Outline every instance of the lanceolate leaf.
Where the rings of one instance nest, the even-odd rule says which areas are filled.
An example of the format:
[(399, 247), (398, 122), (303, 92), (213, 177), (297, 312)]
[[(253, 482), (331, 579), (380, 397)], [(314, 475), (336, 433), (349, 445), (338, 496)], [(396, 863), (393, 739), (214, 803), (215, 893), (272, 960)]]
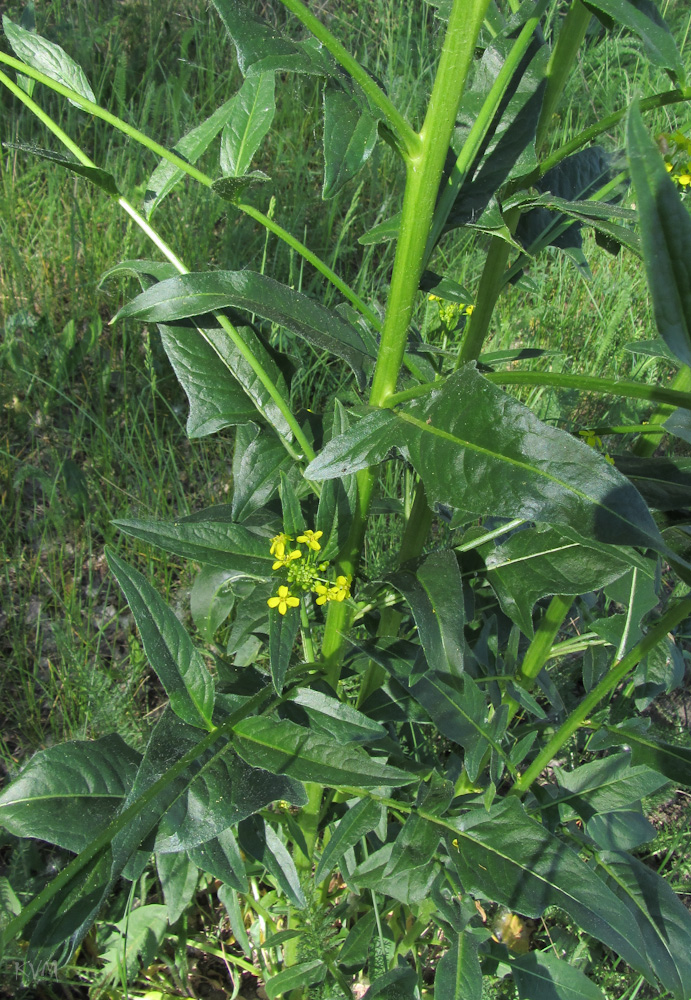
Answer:
[(626, 753), (619, 753), (582, 765), (570, 772), (555, 767), (555, 774), (560, 791), (555, 801), (560, 804), (569, 804), (586, 819), (595, 812), (600, 813), (624, 808), (638, 802), (667, 784), (668, 778), (645, 766), (631, 766), (631, 756)]
[(482, 1000), (482, 974), (478, 957), (479, 939), (469, 932), (465, 931), (457, 935), (453, 940), (450, 948), (442, 958), (437, 967), (434, 985), (434, 1000)]
[(279, 997), (287, 995), (294, 990), (306, 991), (306, 987), (323, 981), (327, 972), (327, 966), (323, 960), (315, 959), (310, 961), (299, 963), (283, 970), (266, 981), (266, 993), (270, 1000), (275, 1000)]
[(5, 142), (2, 147), (16, 149), (57, 164), (77, 174), (86, 178), (110, 195), (116, 197), (120, 195), (115, 178), (109, 172), (97, 167), (85, 165), (63, 154), (43, 149), (35, 145)]
[(645, 504), (632, 486), (595, 451), (557, 428), (544, 424), (527, 408), (491, 385), (469, 364), (448, 379), (440, 389), (432, 390), (415, 402), (387, 411), (375, 411), (344, 435), (331, 441), (305, 471), (308, 479), (332, 478), (381, 461), (392, 447), (397, 447), (408, 457), (423, 480), (429, 502), (439, 502), (480, 516), (488, 514), (574, 526), (587, 542), (588, 537), (614, 544), (647, 546), (665, 552), (665, 545)]
[(224, 175), (241, 176), (248, 171), (251, 161), (272, 123), (276, 108), (274, 95), (275, 77), (274, 73), (265, 73), (248, 78), (232, 101), (232, 112), (223, 132), (221, 142), (221, 170)]
[(664, 987), (678, 1000), (686, 1000), (691, 994), (691, 951), (688, 944), (691, 939), (691, 914), (664, 880), (655, 872), (625, 852), (602, 852), (598, 859), (607, 883), (614, 892), (629, 908), (644, 940), (647, 958)]
[(294, 863), (285, 846), (273, 828), (260, 817), (255, 815), (241, 823), (239, 829), (239, 838), (241, 847), (265, 867), (288, 897), (293, 906), (303, 909), (307, 904)]
[(324, 88), (324, 148), (325, 166), (323, 198), (327, 199), (335, 196), (349, 180), (355, 176), (370, 157), (378, 137), (377, 119), (366, 110), (362, 109), (337, 83)]
[(180, 852), (176, 854), (160, 854), (156, 856), (156, 863), (157, 871), (163, 892), (167, 913), (167, 922), (172, 925), (177, 921), (191, 903), (196, 891), (200, 871), (185, 853)]
[(241, 576), (238, 571), (226, 570), (210, 566), (203, 566), (195, 579), (190, 596), (190, 609), (195, 624), (206, 641), (211, 642), (215, 633), (231, 612), (235, 599), (229, 584)]
[(606, 24), (614, 22), (636, 34), (642, 41), (649, 59), (656, 65), (672, 71), (675, 75), (678, 83), (683, 86), (685, 79), (684, 65), (673, 37), (662, 17), (656, 4), (650, 0), (587, 0), (585, 5), (599, 15), (606, 15), (601, 20)]
[(238, 752), (253, 766), (294, 777), (304, 781), (313, 781), (337, 787), (371, 787), (381, 785), (400, 787), (416, 780), (413, 776), (370, 757), (363, 749), (355, 745), (343, 746), (334, 743), (333, 738), (315, 734), (289, 721), (260, 716), (243, 720), (234, 728)]
[(200, 651), (194, 647), (189, 636), (171, 609), (143, 576), (109, 551), (107, 555), (109, 565), (124, 593), (139, 629), (147, 656), (168, 695), (172, 710), (189, 725), (210, 729), (214, 702), (214, 683), (205, 665)]
[(238, 428), (235, 435), (235, 445), (232, 468), (233, 474), (233, 488), (232, 509), (233, 521), (243, 521), (251, 514), (265, 505), (276, 491), (278, 484), (278, 471), (281, 465), (290, 461), (280, 441), (275, 436), (262, 432), (254, 423)]
[(178, 555), (208, 565), (240, 572), (248, 578), (260, 580), (270, 579), (274, 558), (270, 554), (270, 539), (239, 525), (224, 521), (196, 521), (184, 520), (173, 522), (143, 520), (121, 520), (113, 523), (125, 533)]
[(268, 615), (269, 621), (269, 645), (270, 665), (272, 681), (277, 694), (281, 694), (283, 689), (286, 674), (290, 661), (300, 625), (300, 617), (298, 609), (290, 609), (285, 615), (281, 615), (277, 608), (271, 608)]
[[(189, 132), (173, 146), (173, 151), (189, 164), (195, 164), (228, 121), (233, 112), (235, 97), (226, 102), (204, 121)], [(168, 160), (163, 159), (152, 173), (148, 181), (143, 203), (144, 213), (149, 220), (155, 209), (178, 183), (186, 176), (184, 171)]]
[(202, 315), (228, 307), (242, 309), (274, 322), (307, 341), (318, 349), (332, 353), (346, 361), (364, 385), (363, 363), (370, 359), (369, 349), (356, 329), (333, 312), (308, 296), (259, 273), (244, 270), (189, 273), (161, 282), (142, 293), (120, 310), (116, 318), (131, 317), (142, 320), (168, 323), (177, 320)]
[(634, 104), (630, 111), (627, 126), (627, 142), (629, 162), (640, 218), (644, 261), (658, 331), (669, 348), (686, 365), (691, 364), (691, 219), (673, 183), (668, 175), (662, 158), (644, 124), (638, 107)]
[(594, 985), (578, 967), (571, 965), (568, 961), (560, 959), (551, 950), (543, 952), (533, 952), (515, 959), (510, 963), (521, 1000), (532, 1000), (538, 996), (541, 1000), (605, 1000), (605, 996), (599, 988)]
[(374, 799), (363, 798), (350, 808), (338, 823), (332, 836), (323, 852), (314, 876), (315, 884), (319, 884), (332, 869), (336, 867), (347, 850), (359, 842), (361, 838), (375, 828), (381, 819), (382, 807)]
[(7, 16), (3, 14), (3, 27), (10, 45), (18, 58), (28, 65), (92, 102), (96, 103), (96, 98), (82, 69), (60, 46), (12, 22)]
[(188, 850), (189, 857), (200, 868), (240, 892), (247, 892), (247, 880), (243, 858), (234, 835), (230, 829), (226, 829), (215, 838)]
[(646, 733), (623, 727), (606, 726), (609, 741), (627, 745), (631, 748), (634, 764), (645, 764), (666, 776), (671, 781), (691, 787), (691, 749), (685, 746), (666, 743), (653, 738)]
[(119, 811), (134, 780), (141, 757), (116, 734), (111, 734), (94, 741), (71, 741), (41, 751), (34, 755), (15, 781), (0, 794), (0, 824), (16, 836), (40, 839), (77, 853), (84, 849)]
[(527, 816), (517, 799), (507, 798), (488, 810), (476, 809), (457, 820), (458, 835), (447, 847), (465, 890), (498, 902), (526, 916), (540, 916), (547, 906), (557, 905), (571, 915), (583, 929), (615, 950), (629, 965), (649, 978), (651, 973), (642, 936), (632, 924), (630, 912), (611, 891), (603, 893), (603, 883), (569, 847)]

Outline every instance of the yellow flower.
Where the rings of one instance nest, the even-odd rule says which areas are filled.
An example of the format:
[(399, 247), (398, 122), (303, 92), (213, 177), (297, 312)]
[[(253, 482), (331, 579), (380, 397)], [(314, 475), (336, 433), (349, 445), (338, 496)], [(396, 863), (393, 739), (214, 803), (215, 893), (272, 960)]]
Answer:
[(344, 576), (338, 576), (335, 585), (330, 588), (328, 594), (328, 599), (333, 601), (342, 602), (345, 598), (349, 596), (349, 584), (347, 578)]
[(306, 530), (303, 534), (297, 537), (297, 542), (307, 544), (308, 548), (314, 551), (318, 551), (322, 548), (317, 540), (323, 535), (323, 531), (318, 531)]
[(316, 604), (321, 606), (327, 602), (329, 589), (324, 583), (316, 583), (313, 589), (314, 593), (318, 595), (316, 599)]
[(292, 540), (291, 537), (284, 533), (280, 533), (272, 538), (271, 540), (270, 555), (276, 555), (280, 560), (284, 555), (286, 542)]
[(665, 168), (668, 173), (672, 173), (673, 167), (672, 163), (668, 162), (665, 163)]
[(272, 566), (273, 571), (282, 567), (289, 566), (292, 561), (296, 559), (301, 558), (302, 554), (301, 550), (297, 549), (293, 550), (286, 554), (284, 548), (280, 553), (276, 553), (278, 557)]
[(687, 173), (683, 173), (685, 174), (679, 175), (678, 182), (681, 186), (685, 187), (691, 184), (691, 174)]
[(278, 608), (280, 615), (285, 615), (288, 607), (297, 607), (300, 603), (298, 598), (291, 595), (288, 586), (279, 586), (278, 595), (268, 599), (267, 603), (270, 608)]
[(474, 304), (470, 304), (466, 306), (465, 311), (465, 315), (469, 316), (473, 314), (474, 308)]

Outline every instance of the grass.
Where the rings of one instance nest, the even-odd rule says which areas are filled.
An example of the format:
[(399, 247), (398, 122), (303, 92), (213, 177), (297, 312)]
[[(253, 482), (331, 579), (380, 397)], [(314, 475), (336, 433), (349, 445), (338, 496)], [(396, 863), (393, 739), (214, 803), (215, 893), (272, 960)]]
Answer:
[[(161, 703), (126, 607), (105, 564), (104, 545), (112, 545), (152, 577), (183, 616), (187, 614), (190, 571), (176, 561), (118, 536), (110, 521), (131, 516), (174, 517), (225, 499), (229, 487), (233, 434), (191, 442), (185, 436), (186, 403), (154, 332), (109, 320), (135, 289), (122, 281), (99, 287), (100, 275), (119, 260), (152, 254), (144, 239), (101, 192), (14, 149), (0, 151), (0, 322), (1, 326), (0, 530), (3, 541), (1, 644), (2, 763), (9, 774), (37, 748), (68, 738), (98, 737), (115, 727), (134, 743)], [(170, 0), (166, 3), (62, 0), (39, 10), (38, 30), (59, 42), (83, 65), (102, 104), (170, 146), (240, 86), (233, 47), (200, 0)], [(624, 252), (612, 258), (585, 236), (593, 279), (586, 281), (562, 255), (546, 254), (530, 269), (537, 291), (513, 285), (500, 300), (487, 350), (521, 346), (560, 347), (562, 356), (545, 361), (561, 370), (662, 382), (672, 373), (666, 362), (625, 351), (626, 344), (655, 336), (641, 265)], [(381, 302), (391, 267), (390, 247), (360, 247), (356, 237), (397, 210), (401, 176), (392, 152), (380, 142), (361, 178), (329, 203), (321, 202), (321, 141), (315, 82), (308, 77), (281, 80), (275, 126), (255, 164), (274, 178), (255, 198), (265, 212), (274, 193), (276, 220), (326, 258), (364, 299)], [(267, 272), (321, 299), (322, 279), (273, 237), (196, 185), (184, 183), (160, 208), (155, 222), (189, 267), (250, 268)], [(416, 124), (429, 88), (439, 32), (429, 9), (403, 0), (321, 0), (322, 14), (349, 42)], [(645, 93), (668, 88), (663, 73), (646, 69), (632, 45), (608, 36), (590, 40), (568, 89), (554, 135), (557, 146), (597, 115), (621, 108), (634, 96), (631, 80)], [(38, 98), (137, 201), (156, 162), (136, 146), (44, 93)], [(651, 861), (680, 892), (689, 891), (689, 836), (679, 812), (660, 818)], [(303, 353), (294, 391), (302, 405), (317, 405), (338, 388), (339, 371), (314, 352)], [(432, 267), (476, 288), (482, 257), (460, 233), (444, 238)], [(599, 398), (580, 406), (572, 425), (639, 422), (646, 408)], [(34, 120), (5, 94), (0, 95), (5, 141), (51, 144)], [(654, 994), (603, 965), (602, 985), (610, 997), (642, 1000)], [(379, 515), (371, 539), (372, 565), (386, 558), (395, 518)], [(689, 61), (691, 16), (683, 3), (669, 3), (667, 13)], [(562, 412), (551, 392), (527, 390), (520, 395), (546, 420)], [(683, 108), (661, 111), (649, 119), (654, 129), (688, 128), (691, 118)], [(266, 13), (285, 25), (282, 5), (264, 0)], [(612, 150), (622, 145), (622, 126), (602, 140)], [(391, 474), (391, 496), (401, 495), (401, 477)], [(10, 1), (6, 13), (18, 21), (22, 6)], [(338, 300), (327, 288), (327, 305)], [(215, 172), (210, 157), (201, 167)], [(424, 302), (416, 319), (424, 324)]]

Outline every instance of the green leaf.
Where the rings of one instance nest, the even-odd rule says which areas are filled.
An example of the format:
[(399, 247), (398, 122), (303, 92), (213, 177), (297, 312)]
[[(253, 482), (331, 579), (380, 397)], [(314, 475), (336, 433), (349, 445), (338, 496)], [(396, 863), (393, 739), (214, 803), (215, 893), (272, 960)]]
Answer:
[(205, 729), (211, 729), (214, 700), (214, 683), (207, 669), (200, 651), (194, 647), (188, 634), (174, 613), (143, 575), (119, 559), (114, 553), (107, 551), (108, 563), (126, 597), (140, 632), (146, 655), (157, 674), (169, 698), (171, 707), (178, 716), (190, 725)]
[(253, 170), (239, 177), (227, 176), (216, 179), (212, 184), (212, 190), (223, 200), (233, 204), (237, 202), (247, 189), (258, 184), (264, 184), (272, 180), (267, 174), (260, 170)]
[(247, 173), (251, 161), (272, 124), (276, 108), (274, 95), (275, 81), (275, 73), (265, 73), (246, 79), (238, 93), (232, 101), (232, 113), (222, 132), (220, 162), (222, 174), (238, 177)]
[(181, 853), (175, 854), (156, 854), (156, 861), (157, 870), (166, 906), (168, 924), (173, 925), (187, 909), (195, 896), (199, 875), (199, 870), (186, 854)]
[(271, 675), (274, 688), (277, 694), (281, 694), (300, 626), (300, 617), (299, 610), (291, 608), (286, 614), (282, 615), (277, 608), (271, 608), (268, 615), (269, 623), (269, 650)]
[(326, 200), (333, 197), (360, 171), (371, 155), (378, 137), (378, 120), (360, 105), (335, 82), (324, 87), (324, 129), (323, 136), (325, 167), (322, 197)]
[(403, 595), (411, 608), (428, 665), (434, 669), (459, 675), (463, 672), (464, 627), (463, 602), (458, 598), (462, 591), (462, 580), (456, 556), (452, 551), (447, 550), (430, 554), (415, 573), (405, 572), (394, 574), (387, 579)]
[(85, 165), (64, 154), (44, 149), (32, 144), (3, 142), (2, 147), (15, 149), (54, 163), (66, 168), (70, 171), (86, 178), (113, 197), (121, 197), (115, 178), (109, 172), (94, 166)]
[(615, 465), (634, 485), (651, 508), (662, 511), (670, 511), (691, 506), (691, 459), (667, 457), (644, 458), (632, 455), (614, 457)]
[(18, 776), (0, 795), (0, 823), (14, 836), (37, 838), (77, 853), (84, 849), (94, 838), (118, 813), (133, 783), (141, 757), (116, 734), (111, 734), (94, 741), (72, 741), (37, 752)]
[(274, 559), (270, 554), (270, 539), (240, 525), (225, 521), (199, 521), (186, 519), (174, 522), (162, 522), (154, 520), (119, 520), (112, 523), (127, 534), (177, 555), (208, 565), (243, 573), (246, 578), (260, 580), (271, 579), (271, 569)]
[(691, 788), (691, 751), (688, 747), (666, 743), (627, 727), (625, 723), (620, 726), (605, 726), (609, 741), (630, 746), (634, 764), (644, 764), (663, 774), (672, 781)]
[(363, 1000), (374, 1000), (379, 997), (383, 1000), (419, 1000), (420, 996), (416, 971), (405, 963), (376, 978), (364, 995)]
[(278, 835), (262, 817), (255, 815), (241, 822), (239, 829), (240, 846), (260, 863), (274, 879), (293, 905), (299, 909), (304, 909), (307, 904), (293, 860)]
[(252, 76), (264, 73), (290, 71), (300, 73), (327, 74), (329, 64), (312, 44), (291, 41), (257, 15), (249, 6), (240, 0), (211, 0), (236, 47), (239, 67), (244, 76)]
[(105, 964), (101, 974), (101, 980), (120, 983), (124, 980), (130, 982), (136, 979), (140, 966), (148, 967), (157, 955), (168, 925), (166, 906), (158, 904), (148, 904), (130, 910), (122, 919), (112, 925), (113, 931), (106, 939), (101, 957)]
[(362, 245), (375, 245), (384, 242), (390, 241), (398, 238), (400, 228), (402, 213), (400, 212), (386, 221), (378, 224), (358, 238), (358, 242)]
[(381, 461), (392, 447), (397, 447), (410, 460), (423, 480), (429, 502), (439, 502), (478, 516), (494, 515), (572, 525), (586, 541), (591, 538), (612, 544), (639, 545), (665, 552), (665, 545), (646, 506), (634, 488), (595, 451), (563, 431), (541, 422), (530, 410), (489, 383), (469, 364), (437, 388), (410, 404), (370, 414), (349, 431), (330, 442), (304, 472), (308, 479), (325, 479), (349, 473)]
[(163, 281), (143, 292), (121, 309), (115, 319), (129, 317), (144, 321), (167, 322), (202, 315), (228, 307), (242, 309), (271, 321), (302, 338), (318, 349), (330, 352), (348, 363), (364, 386), (363, 364), (371, 358), (369, 350), (356, 328), (310, 297), (259, 273), (244, 270), (189, 273)]
[(451, 946), (441, 959), (437, 967), (434, 984), (434, 1000), (457, 1000), (461, 997), (465, 1000), (482, 1000), (482, 973), (478, 957), (479, 939), (467, 931), (458, 934), (452, 941)]
[(629, 855), (622, 852), (600, 854), (598, 860), (611, 890), (626, 904), (642, 935), (648, 960), (664, 987), (678, 1000), (686, 1000), (691, 994), (691, 951), (688, 944), (691, 939), (691, 915), (664, 879), (648, 867)]
[(671, 351), (686, 365), (691, 364), (691, 219), (674, 184), (669, 177), (662, 157), (644, 125), (639, 108), (634, 104), (630, 109), (627, 125), (627, 146), (629, 163), (640, 219), (643, 254), (658, 332)]
[[(231, 98), (215, 111), (203, 122), (191, 130), (176, 143), (172, 150), (189, 164), (194, 164), (207, 149), (232, 116), (236, 98)], [(162, 159), (147, 181), (146, 190), (143, 201), (143, 210), (146, 218), (150, 219), (154, 211), (163, 200), (186, 175), (185, 171), (166, 159)]]
[(516, 532), (506, 541), (499, 545), (490, 542), (478, 549), (485, 560), (488, 581), (494, 590), (504, 611), (529, 638), (533, 635), (532, 608), (541, 597), (558, 594), (577, 595), (591, 592), (611, 582), (629, 571), (632, 559), (650, 577), (655, 577), (656, 561), (645, 559), (633, 550), (615, 550), (605, 545), (585, 545), (553, 528), (542, 526), (531, 526)]
[(559, 959), (550, 951), (532, 953), (512, 960), (511, 967), (521, 1000), (533, 1000), (536, 996), (542, 1000), (607, 1000), (601, 990), (592, 983), (579, 968)]
[(256, 425), (250, 424), (239, 427), (236, 432), (232, 471), (233, 478), (232, 521), (242, 521), (261, 508), (271, 499), (278, 486), (278, 472), (282, 465), (287, 465), (290, 461), (281, 442), (273, 435), (262, 433)]
[(196, 866), (239, 892), (247, 892), (247, 878), (243, 858), (234, 835), (229, 828), (220, 833), (217, 837), (188, 850), (188, 855)]
[[(363, 968), (367, 962), (370, 943), (376, 927), (376, 914), (371, 908), (366, 914), (357, 918), (345, 939), (337, 960), (349, 975)], [(390, 932), (388, 925), (384, 924), (382, 930)]]
[(458, 835), (448, 847), (450, 856), (466, 891), (503, 904), (528, 917), (539, 917), (547, 906), (555, 905), (569, 913), (581, 928), (614, 949), (627, 963), (647, 977), (651, 976), (642, 935), (632, 923), (629, 911), (611, 891), (603, 893), (603, 883), (570, 847), (528, 817), (516, 799), (508, 797), (487, 810), (475, 809), (456, 820)]
[(330, 734), (340, 742), (350, 742), (371, 743), (387, 737), (387, 732), (385, 728), (349, 704), (313, 688), (298, 688), (290, 694), (290, 703), (285, 704), (287, 709), (291, 703), (300, 707), (309, 718), (311, 727)]
[(362, 798), (346, 812), (342, 819), (338, 823), (322, 854), (314, 876), (315, 884), (319, 884), (338, 864), (345, 853), (356, 844), (368, 833), (376, 827), (380, 821), (383, 807), (373, 799)]
[(685, 79), (684, 64), (672, 34), (661, 15), (657, 6), (649, 0), (588, 0), (584, 5), (598, 16), (604, 14), (600, 19), (608, 28), (615, 22), (638, 36), (643, 43), (647, 56), (653, 64), (672, 71), (679, 85), (684, 87)]
[[(82, 69), (60, 46), (47, 40), (34, 32), (27, 30), (11, 21), (7, 16), (3, 14), (3, 27), (10, 46), (20, 60), (47, 76), (96, 104), (96, 98)], [(69, 102), (77, 107), (74, 101)]]
[[(249, 959), (253, 957), (253, 948), (250, 943), (244, 923), (244, 919), (239, 900), (237, 891), (229, 885), (222, 885), (218, 891), (218, 898), (227, 910), (231, 927), (235, 941)], [(246, 885), (243, 891), (247, 891)]]
[(566, 804), (585, 820), (589, 819), (595, 814), (625, 809), (657, 791), (669, 782), (666, 777), (645, 766), (631, 766), (631, 756), (627, 753), (618, 753), (580, 766), (569, 772), (557, 767), (553, 768), (560, 792), (553, 802), (559, 805), (562, 818), (569, 818), (562, 808)]
[(600, 849), (616, 851), (623, 850), (631, 850), (656, 839), (657, 831), (641, 812), (639, 806), (639, 810), (625, 809), (592, 816), (585, 824), (585, 831)]
[(371, 757), (357, 745), (342, 746), (335, 744), (332, 738), (315, 734), (289, 721), (262, 716), (243, 720), (234, 727), (236, 747), (241, 756), (250, 764), (278, 774), (286, 774), (304, 781), (313, 781), (336, 787), (374, 787), (380, 785), (399, 787), (417, 780), (412, 776)]
[(190, 610), (195, 624), (206, 641), (211, 643), (216, 632), (230, 614), (234, 605), (235, 597), (228, 583), (239, 577), (238, 571), (226, 570), (210, 566), (203, 566), (195, 579), (190, 595)]
[(311, 961), (303, 962), (285, 969), (266, 981), (265, 990), (270, 1000), (287, 994), (294, 990), (299, 989), (322, 982), (327, 974), (327, 967), (324, 961), (317, 959)]
[(279, 489), (283, 516), (283, 530), (289, 537), (294, 539), (305, 531), (306, 525), (300, 504), (300, 501), (290, 480), (282, 470), (280, 476), (280, 485)]
[(307, 800), (303, 786), (295, 780), (250, 767), (226, 745), (206, 761), (189, 783), (183, 794), (178, 796), (160, 820), (154, 849), (158, 853), (168, 853), (188, 850), (220, 836), (223, 832), (275, 801), (286, 800), (298, 806), (304, 805)]

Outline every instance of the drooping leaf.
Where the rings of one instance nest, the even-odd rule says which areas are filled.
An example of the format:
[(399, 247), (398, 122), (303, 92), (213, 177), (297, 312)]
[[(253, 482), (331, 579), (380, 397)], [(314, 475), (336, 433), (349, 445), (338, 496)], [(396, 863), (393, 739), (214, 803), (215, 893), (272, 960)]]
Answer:
[(270, 608), (269, 613), (269, 649), (271, 676), (275, 691), (281, 694), (300, 626), (300, 616), (297, 609), (291, 609), (284, 615), (280, 614), (278, 608)]
[(244, 0), (211, 0), (236, 47), (239, 67), (244, 76), (252, 76), (270, 72), (290, 71), (299, 73), (326, 74), (329, 68), (325, 56), (321, 56), (316, 47), (307, 43), (293, 42), (264, 20)]
[(571, 965), (568, 961), (560, 959), (551, 951), (534, 951), (514, 959), (511, 963), (512, 972), (518, 989), (520, 1000), (533, 1000), (536, 996), (542, 1000), (605, 1000), (604, 994), (577, 966)]
[(542, 526), (530, 526), (512, 534), (508, 540), (499, 545), (489, 543), (478, 549), (485, 560), (488, 581), (494, 590), (504, 611), (529, 638), (533, 635), (532, 609), (540, 598), (553, 594), (575, 595), (587, 593), (601, 587), (628, 572), (632, 560), (649, 576), (655, 577), (656, 563), (629, 549), (614, 550), (603, 544), (585, 545), (553, 528)]
[(255, 815), (243, 821), (239, 827), (239, 843), (243, 850), (251, 855), (258, 862), (263, 865), (289, 899), (292, 905), (299, 909), (304, 909), (307, 903), (294, 862), (278, 835), (262, 817)]
[(627, 147), (629, 163), (640, 219), (642, 244), (648, 285), (652, 299), (656, 324), (661, 337), (673, 353), (686, 365), (691, 364), (691, 219), (674, 184), (669, 177), (662, 157), (645, 127), (638, 106), (633, 104), (629, 113), (627, 125)]
[(334, 83), (324, 87), (324, 125), (323, 138), (325, 167), (322, 197), (326, 199), (332, 198), (360, 171), (371, 155), (378, 137), (378, 121), (368, 110), (364, 109), (340, 86)]
[(109, 982), (133, 981), (136, 977), (140, 966), (148, 967), (153, 961), (158, 952), (168, 925), (166, 906), (158, 904), (147, 904), (131, 910), (120, 920), (112, 925), (112, 931), (106, 939), (104, 949), (101, 957), (105, 964), (101, 973), (102, 981)]
[(232, 830), (226, 829), (220, 833), (218, 837), (189, 849), (187, 853), (196, 866), (239, 892), (247, 892), (247, 880), (243, 858)]
[(244, 719), (234, 727), (236, 747), (241, 756), (252, 766), (264, 768), (278, 774), (286, 774), (304, 781), (314, 781), (337, 787), (371, 787), (379, 785), (398, 787), (409, 784), (415, 780), (413, 776), (370, 757), (363, 749), (356, 745), (340, 746), (330, 738), (315, 734), (287, 720), (281, 721), (264, 716)]
[(217, 630), (228, 617), (235, 601), (235, 597), (229, 585), (232, 580), (238, 577), (238, 571), (224, 570), (217, 567), (203, 566), (195, 579), (190, 595), (190, 610), (195, 624), (206, 641), (211, 642)]
[(265, 505), (276, 491), (278, 483), (277, 473), (281, 466), (289, 461), (284, 448), (275, 436), (263, 433), (254, 423), (239, 427), (236, 433), (233, 460), (233, 483), (232, 516), (234, 521), (243, 521), (252, 513)]
[(682, 745), (671, 744), (658, 740), (644, 732), (639, 731), (624, 723), (620, 726), (606, 726), (607, 738), (611, 743), (628, 745), (631, 749), (635, 765), (644, 764), (658, 771), (674, 782), (691, 787), (691, 749)]
[(232, 108), (230, 117), (222, 132), (220, 166), (223, 174), (235, 177), (240, 177), (247, 173), (252, 159), (271, 126), (276, 109), (274, 93), (275, 81), (275, 73), (263, 73), (246, 79), (237, 95), (232, 100)]
[(253, 951), (244, 922), (244, 918), (237, 890), (229, 885), (222, 885), (218, 891), (218, 898), (226, 909), (235, 941), (249, 959), (253, 957)]
[(465, 1000), (482, 1000), (482, 973), (478, 957), (479, 939), (467, 931), (463, 931), (453, 938), (450, 949), (443, 955), (437, 967), (434, 985), (434, 1000), (457, 1000), (461, 997)]
[(679, 85), (683, 87), (685, 80), (684, 64), (674, 39), (657, 6), (650, 0), (587, 0), (584, 5), (593, 12), (609, 28), (614, 22), (637, 35), (643, 43), (646, 53), (653, 64), (672, 71)]
[(649, 978), (651, 974), (642, 935), (632, 925), (630, 912), (612, 892), (602, 893), (603, 883), (569, 846), (528, 817), (517, 799), (506, 797), (488, 810), (475, 809), (454, 821), (459, 834), (449, 844), (449, 854), (465, 890), (498, 902), (526, 916), (540, 916), (547, 906), (555, 905), (567, 911), (584, 930), (614, 949), (629, 965)]
[(183, 794), (179, 796), (162, 817), (157, 832), (155, 847), (157, 854), (189, 850), (220, 836), (226, 830), (236, 826), (239, 822), (273, 802), (286, 800), (298, 806), (306, 804), (306, 796), (303, 786), (295, 780), (250, 767), (226, 745), (204, 763)]
[[(10, 20), (8, 16), (3, 14), (3, 27), (10, 46), (20, 60), (95, 104), (96, 98), (83, 70), (60, 46)], [(71, 101), (74, 106), (80, 106)]]
[(168, 323), (176, 320), (199, 316), (228, 307), (246, 310), (278, 324), (319, 349), (330, 352), (348, 363), (362, 384), (364, 380), (363, 364), (371, 358), (369, 349), (355, 327), (344, 321), (335, 313), (308, 296), (259, 273), (245, 270), (189, 273), (161, 282), (142, 293), (122, 308), (116, 318), (132, 317), (140, 320)]
[(319, 884), (338, 864), (344, 854), (364, 836), (376, 827), (381, 818), (382, 806), (374, 800), (364, 797), (351, 806), (338, 823), (322, 854), (314, 876), (315, 884)]
[(614, 457), (616, 468), (629, 478), (651, 508), (662, 511), (676, 510), (691, 507), (691, 459), (667, 457), (644, 458), (632, 455)]
[(270, 540), (241, 525), (219, 520), (200, 521), (184, 518), (175, 522), (164, 522), (152, 520), (119, 520), (112, 523), (127, 534), (180, 556), (208, 565), (239, 572), (249, 579), (266, 580), (271, 579), (271, 569), (274, 559), (270, 554)]
[(642, 935), (648, 961), (665, 988), (678, 1000), (686, 1000), (691, 994), (691, 951), (688, 946), (691, 935), (691, 914), (665, 881), (656, 872), (624, 852), (603, 852), (598, 857), (599, 864), (606, 876), (605, 881), (610, 888), (627, 906)]
[(586, 541), (591, 538), (612, 544), (641, 545), (665, 552), (665, 545), (646, 506), (634, 488), (595, 451), (559, 429), (542, 423), (530, 410), (483, 379), (472, 365), (467, 365), (417, 401), (389, 410), (374, 411), (345, 434), (331, 441), (304, 472), (308, 479), (324, 479), (346, 474), (381, 461), (394, 446), (404, 453), (423, 480), (429, 502), (437, 502), (481, 516), (492, 515), (573, 526)]
[(171, 707), (179, 717), (189, 724), (210, 730), (214, 701), (214, 684), (199, 650), (194, 647), (188, 634), (174, 613), (144, 576), (121, 560), (111, 552), (107, 552), (108, 563), (126, 597), (140, 632), (147, 657), (158, 676), (169, 698)]
[(340, 742), (372, 743), (385, 738), (387, 733), (385, 728), (349, 704), (314, 688), (297, 688), (291, 693), (290, 700), (285, 707), (296, 705), (308, 716), (311, 728), (329, 733)]
[(417, 975), (415, 970), (405, 963), (384, 973), (376, 978), (364, 995), (363, 1000), (420, 1000)]
[[(203, 122), (191, 130), (176, 143), (172, 150), (189, 164), (194, 164), (207, 149), (229, 120), (233, 112), (236, 98), (231, 98), (215, 111)], [(163, 158), (148, 180), (143, 202), (143, 208), (146, 218), (150, 219), (154, 211), (164, 199), (186, 175), (184, 171), (168, 160)]]
[(18, 776), (0, 795), (0, 824), (15, 836), (38, 838), (79, 854), (119, 811), (134, 780), (141, 756), (116, 734), (111, 734), (94, 741), (71, 741), (37, 752)]
[(181, 852), (176, 854), (156, 854), (156, 865), (166, 907), (168, 924), (174, 924), (190, 905), (195, 895), (199, 877), (199, 870), (186, 854)]
[(15, 149), (57, 164), (77, 174), (86, 178), (110, 195), (116, 197), (120, 196), (116, 181), (112, 174), (100, 168), (83, 164), (62, 153), (55, 152), (41, 148), (32, 144), (28, 144), (4, 142), (2, 147)]
[(389, 578), (389, 582), (403, 594), (411, 608), (428, 665), (434, 670), (460, 675), (463, 670), (463, 601), (458, 599), (462, 592), (462, 582), (457, 560), (453, 552), (447, 550), (430, 554), (414, 574), (410, 572), (395, 573)]
[(595, 814), (620, 810), (637, 803), (646, 796), (654, 793), (668, 783), (667, 778), (646, 766), (631, 766), (631, 756), (626, 753), (619, 753), (581, 765), (569, 772), (555, 766), (554, 772), (560, 792), (554, 801), (558, 804), (563, 818), (567, 818), (571, 809), (587, 821)]

